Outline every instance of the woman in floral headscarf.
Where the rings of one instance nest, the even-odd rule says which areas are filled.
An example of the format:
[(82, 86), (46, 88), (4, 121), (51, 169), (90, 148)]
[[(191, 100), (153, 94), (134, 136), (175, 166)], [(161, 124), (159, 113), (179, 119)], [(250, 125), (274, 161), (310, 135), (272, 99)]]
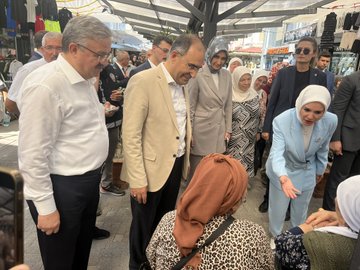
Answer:
[[(158, 270), (172, 269), (183, 256), (187, 256), (193, 249), (203, 244), (206, 239), (231, 215), (239, 208), (245, 198), (248, 178), (246, 172), (240, 162), (232, 157), (220, 154), (212, 154), (203, 158), (199, 164), (192, 180), (180, 199), (176, 210), (165, 214), (155, 231), (146, 252), (151, 269)], [(269, 241), (263, 228), (259, 225), (249, 221), (235, 219), (231, 225), (218, 237), (211, 243), (191, 258), (187, 263), (184, 269), (204, 270), (209, 269), (237, 269), (268, 270), (274, 268), (274, 262), (270, 247)]]
[(190, 168), (189, 181), (191, 178), (197, 165), (204, 156), (211, 153), (224, 153), (226, 150), (226, 142), (230, 139), (231, 129), (232, 100), (231, 99), (231, 76), (229, 72), (223, 68), (228, 58), (227, 44), (224, 39), (220, 37), (212, 40), (206, 52), (206, 64), (199, 71), (196, 77), (190, 80), (188, 84), (190, 96), (190, 114), (192, 126), (193, 138), (190, 159)]

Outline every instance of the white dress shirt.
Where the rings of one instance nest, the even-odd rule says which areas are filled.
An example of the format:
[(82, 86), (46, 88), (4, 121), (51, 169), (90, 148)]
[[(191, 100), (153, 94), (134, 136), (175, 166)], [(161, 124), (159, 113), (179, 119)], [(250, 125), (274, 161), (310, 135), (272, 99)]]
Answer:
[(24, 190), (25, 198), (33, 201), (40, 215), (50, 214), (56, 210), (50, 174), (56, 174), (65, 176), (80, 175), (100, 167), (106, 159), (108, 150), (108, 136), (105, 122), (104, 109), (98, 99), (94, 85), (95, 79), (85, 80), (60, 54), (57, 60), (39, 68), (26, 78), (22, 86), (22, 94), (20, 102), (19, 137), (19, 146), (18, 151), (19, 167), (25, 183)]
[(18, 103), (18, 99), (19, 93), (21, 86), (27, 75), (41, 66), (47, 64), (46, 60), (42, 57), (41, 59), (30, 62), (21, 67), (16, 74), (15, 78), (13, 78), (13, 81), (9, 90), (8, 97), (11, 100), (17, 103)]
[(179, 138), (179, 146), (178, 150), (177, 157), (181, 157), (185, 152), (186, 142), (185, 144), (186, 126), (186, 104), (183, 87), (177, 84), (167, 70), (163, 64), (164, 63), (160, 63), (161, 67), (167, 80), (171, 94), (178, 125), (180, 135)]

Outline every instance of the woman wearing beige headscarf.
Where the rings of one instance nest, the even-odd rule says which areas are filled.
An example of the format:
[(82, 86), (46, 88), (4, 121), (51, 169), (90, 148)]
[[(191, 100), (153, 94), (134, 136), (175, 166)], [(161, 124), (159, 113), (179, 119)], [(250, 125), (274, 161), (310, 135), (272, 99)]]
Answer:
[(251, 86), (251, 70), (245, 67), (241, 66), (236, 68), (232, 76), (232, 99), (233, 103), (232, 122), (232, 135), (229, 142), (227, 153), (233, 156), (243, 164), (250, 177), (254, 177), (254, 159), (256, 135), (259, 130), (260, 117), (259, 114), (259, 97), (256, 91)]
[[(243, 167), (236, 159), (220, 154), (212, 154), (203, 158), (196, 170), (192, 180), (180, 199), (176, 211), (170, 212), (164, 216), (154, 233), (147, 249), (147, 256), (152, 269), (171, 269), (182, 257), (187, 255), (195, 248), (203, 244), (206, 239), (213, 233), (228, 216), (233, 214), (241, 204), (246, 195), (246, 190), (248, 177)], [(269, 241), (262, 227), (249, 221), (235, 219), (233, 223), (213, 242), (194, 256), (186, 265), (187, 269), (273, 269), (273, 256), (270, 249)]]
[(234, 72), (235, 68), (237, 68), (239, 66), (243, 66), (243, 62), (240, 58), (236, 57), (233, 58), (232, 57), (228, 64), (227, 70), (232, 74)]

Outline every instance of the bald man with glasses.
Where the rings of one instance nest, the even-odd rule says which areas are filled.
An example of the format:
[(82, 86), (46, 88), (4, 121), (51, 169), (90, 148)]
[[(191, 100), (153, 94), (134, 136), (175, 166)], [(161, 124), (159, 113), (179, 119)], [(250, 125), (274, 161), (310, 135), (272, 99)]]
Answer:
[(203, 66), (205, 49), (200, 39), (193, 35), (182, 35), (175, 40), (170, 50), (167, 60), (156, 67), (140, 72), (132, 77), (125, 92), (123, 126), (122, 130), (124, 153), (124, 160), (121, 178), (130, 184), (132, 220), (129, 237), (130, 247), (130, 257), (129, 268), (137, 270), (146, 260), (145, 250), (156, 227), (164, 214), (174, 209), (180, 185), (181, 178), (186, 179), (189, 167), (189, 159), (191, 132), (188, 90), (186, 85), (190, 79), (196, 76), (198, 69)]

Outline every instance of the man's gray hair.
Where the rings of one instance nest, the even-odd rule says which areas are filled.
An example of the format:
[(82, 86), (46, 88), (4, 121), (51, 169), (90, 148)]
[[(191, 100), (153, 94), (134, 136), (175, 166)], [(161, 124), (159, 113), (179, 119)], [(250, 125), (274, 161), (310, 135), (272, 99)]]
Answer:
[(129, 55), (127, 51), (121, 50), (117, 50), (116, 53), (116, 57), (117, 61), (122, 61), (126, 56), (126, 58), (130, 56)]
[(195, 43), (199, 43), (203, 45), (205, 51), (205, 46), (204, 46), (202, 41), (197, 35), (191, 34), (182, 34), (174, 41), (171, 48), (170, 53), (173, 51), (176, 51), (182, 55), (185, 55), (188, 51), (191, 46)]
[(112, 34), (110, 29), (103, 23), (98, 19), (94, 17), (90, 16), (79, 16), (71, 19), (67, 24), (64, 30), (63, 35), (62, 48), (63, 46), (63, 52), (68, 52), (70, 43), (85, 44), (89, 40), (95, 40), (93, 41), (104, 39), (111, 38)]
[(42, 45), (43, 47), (46, 46), (46, 41), (49, 40), (55, 39), (59, 39), (61, 40), (63, 36), (61, 33), (57, 32), (48, 32), (43, 36), (42, 41)]

